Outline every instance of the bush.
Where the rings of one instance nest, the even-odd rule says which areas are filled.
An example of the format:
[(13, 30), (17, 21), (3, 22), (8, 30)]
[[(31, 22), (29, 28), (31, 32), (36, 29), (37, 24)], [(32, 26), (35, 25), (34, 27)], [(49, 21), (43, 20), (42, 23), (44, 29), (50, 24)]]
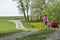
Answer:
[(38, 22), (34, 23), (31, 23), (34, 28), (39, 28), (40, 29), (44, 28), (44, 23), (42, 22)]

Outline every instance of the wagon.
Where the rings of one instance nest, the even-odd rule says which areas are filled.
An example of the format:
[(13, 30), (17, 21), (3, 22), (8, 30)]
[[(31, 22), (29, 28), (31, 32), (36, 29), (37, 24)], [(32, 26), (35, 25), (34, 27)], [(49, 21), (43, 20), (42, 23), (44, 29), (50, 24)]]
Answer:
[(50, 22), (48, 23), (48, 27), (56, 28), (60, 28), (58, 26), (58, 22), (56, 21), (52, 21), (54, 22)]

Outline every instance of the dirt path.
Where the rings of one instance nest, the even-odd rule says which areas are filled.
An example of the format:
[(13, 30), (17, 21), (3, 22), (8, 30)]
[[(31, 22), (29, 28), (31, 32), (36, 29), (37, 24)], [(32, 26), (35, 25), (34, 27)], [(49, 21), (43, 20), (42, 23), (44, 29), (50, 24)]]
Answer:
[(46, 37), (46, 40), (60, 40), (60, 30), (57, 30), (57, 31), (51, 34)]
[(26, 30), (26, 28), (24, 28), (20, 20), (8, 20), (15, 23), (16, 25), (16, 27), (17, 29)]
[(16, 38), (21, 38), (25, 36), (31, 35), (33, 33), (39, 31), (37, 30), (31, 30), (23, 32), (19, 33), (16, 33), (11, 35), (5, 36), (0, 38), (0, 40), (16, 40)]

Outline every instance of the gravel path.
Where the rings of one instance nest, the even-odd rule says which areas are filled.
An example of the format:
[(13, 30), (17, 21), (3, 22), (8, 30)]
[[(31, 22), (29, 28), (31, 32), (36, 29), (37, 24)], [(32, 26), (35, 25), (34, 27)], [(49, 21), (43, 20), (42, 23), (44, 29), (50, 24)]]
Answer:
[(51, 34), (46, 37), (46, 40), (60, 40), (60, 30), (57, 30), (57, 31)]
[(16, 40), (16, 38), (21, 38), (25, 36), (31, 35), (33, 33), (39, 31), (37, 30), (31, 30), (23, 32), (19, 33), (16, 33), (11, 35), (5, 36), (0, 38), (0, 40)]

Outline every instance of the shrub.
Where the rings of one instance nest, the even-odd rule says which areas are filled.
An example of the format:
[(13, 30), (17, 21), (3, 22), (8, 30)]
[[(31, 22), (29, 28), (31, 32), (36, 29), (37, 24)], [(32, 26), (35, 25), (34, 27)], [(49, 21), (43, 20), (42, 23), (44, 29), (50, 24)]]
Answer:
[(38, 22), (34, 23), (31, 23), (34, 28), (39, 28), (40, 29), (44, 28), (44, 23), (42, 22)]

